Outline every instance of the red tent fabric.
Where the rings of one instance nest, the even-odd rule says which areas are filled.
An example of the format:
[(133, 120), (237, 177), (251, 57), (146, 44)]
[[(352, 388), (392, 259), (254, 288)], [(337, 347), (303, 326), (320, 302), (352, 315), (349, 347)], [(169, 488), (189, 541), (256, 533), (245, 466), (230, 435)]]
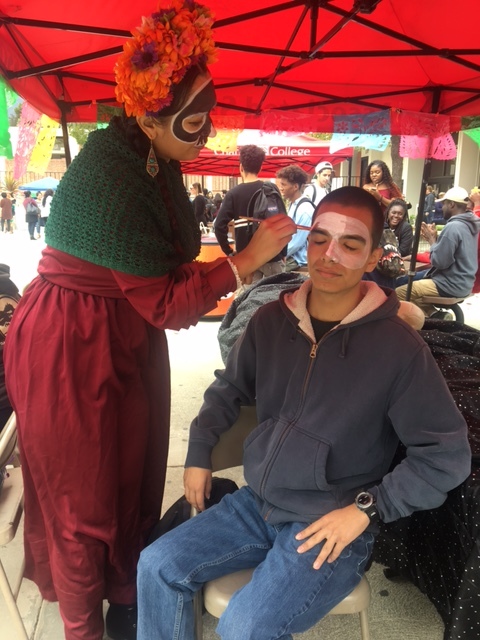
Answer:
[[(480, 52), (477, 19), (478, 0), (422, 2), (414, 0), (294, 0), (279, 2), (272, 0), (244, 0), (240, 3), (206, 0), (216, 13), (215, 33), (219, 51), (219, 61), (211, 67), (218, 91), (217, 123), (229, 128), (253, 128), (273, 130), (329, 131), (333, 129), (333, 114), (364, 113), (390, 108), (419, 112), (473, 116), (480, 113)], [(151, 0), (138, 0), (134, 3), (123, 0), (85, 0), (79, 5), (57, 0), (0, 0), (0, 72), (18, 93), (41, 111), (54, 118), (72, 121), (96, 121), (98, 104), (114, 105), (113, 65), (123, 42), (142, 14), (150, 14), (157, 4)], [(458, 118), (452, 120), (451, 130), (461, 125)]]
[[(215, 151), (209, 148), (204, 148), (196, 160), (182, 163), (182, 172), (194, 175), (210, 175), (239, 176), (239, 152), (242, 146), (254, 144), (263, 148), (266, 153), (265, 161), (262, 166), (261, 177), (269, 178), (274, 177), (280, 168), (294, 163), (310, 174), (314, 174), (316, 165), (320, 162), (327, 161), (334, 165), (353, 156), (353, 148), (348, 148), (331, 154), (329, 150), (329, 143), (304, 134), (286, 136), (273, 134), (265, 134), (259, 130), (245, 130), (240, 133), (237, 139), (235, 149), (227, 151)], [(215, 139), (208, 144), (214, 143)]]

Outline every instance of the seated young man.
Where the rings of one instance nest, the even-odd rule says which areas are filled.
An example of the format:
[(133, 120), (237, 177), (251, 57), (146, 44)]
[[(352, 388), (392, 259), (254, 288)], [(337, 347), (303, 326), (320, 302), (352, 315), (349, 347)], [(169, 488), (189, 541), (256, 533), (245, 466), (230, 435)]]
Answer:
[[(244, 471), (248, 485), (164, 536), (144, 550), (138, 566), (138, 640), (193, 638), (193, 595), (206, 581), (243, 568), (256, 567), (251, 582), (233, 596), (216, 629), (222, 640), (247, 640), (286, 639), (313, 626), (353, 589), (360, 580), (372, 549), (378, 518), (388, 522), (442, 504), (448, 492), (469, 476), (471, 456), (465, 423), (424, 340), (396, 315), (399, 303), (393, 291), (362, 280), (362, 274), (375, 268), (381, 250), (377, 248), (383, 227), (383, 215), (375, 199), (363, 189), (347, 186), (325, 196), (316, 212), (308, 246), (309, 279), (297, 289), (283, 292), (279, 300), (259, 308), (229, 355), (224, 372), (216, 371), (216, 380), (207, 390), (201, 411), (192, 424), (185, 473), (185, 492), (190, 503), (202, 511), (211, 486), (210, 457), (220, 434), (234, 423), (241, 405), (256, 405), (259, 424), (245, 442)], [(407, 456), (393, 471), (389, 471), (399, 440), (406, 444)]]

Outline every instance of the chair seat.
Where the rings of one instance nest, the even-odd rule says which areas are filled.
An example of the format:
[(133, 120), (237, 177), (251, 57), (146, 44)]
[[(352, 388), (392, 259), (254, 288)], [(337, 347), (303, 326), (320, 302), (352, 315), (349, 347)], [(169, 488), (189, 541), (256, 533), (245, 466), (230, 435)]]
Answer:
[(421, 302), (424, 303), (436, 305), (450, 305), (459, 304), (463, 302), (467, 296), (458, 298), (452, 297), (430, 296), (424, 296), (421, 298)]
[[(204, 589), (204, 605), (207, 611), (216, 618), (219, 618), (225, 610), (232, 595), (239, 589), (249, 582), (252, 576), (254, 568), (239, 571), (213, 580), (205, 584)], [(359, 613), (368, 608), (370, 600), (370, 587), (365, 575), (353, 591), (330, 611), (329, 614), (346, 614)]]

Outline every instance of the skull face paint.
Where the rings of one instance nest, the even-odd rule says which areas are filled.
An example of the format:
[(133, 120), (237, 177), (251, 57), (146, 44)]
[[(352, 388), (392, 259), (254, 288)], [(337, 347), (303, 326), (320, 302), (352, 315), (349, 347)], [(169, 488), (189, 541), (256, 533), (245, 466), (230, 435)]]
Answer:
[(338, 263), (348, 269), (359, 269), (364, 266), (372, 250), (372, 242), (370, 232), (365, 224), (357, 219), (334, 212), (323, 212), (316, 218), (310, 233), (310, 241), (316, 244), (327, 244), (325, 257), (333, 262)]
[(213, 126), (209, 114), (217, 102), (213, 83), (210, 76), (196, 91), (192, 93), (186, 105), (176, 114), (172, 117), (171, 124), (172, 135), (181, 142), (191, 145), (192, 144), (199, 147), (203, 147), (207, 141)]

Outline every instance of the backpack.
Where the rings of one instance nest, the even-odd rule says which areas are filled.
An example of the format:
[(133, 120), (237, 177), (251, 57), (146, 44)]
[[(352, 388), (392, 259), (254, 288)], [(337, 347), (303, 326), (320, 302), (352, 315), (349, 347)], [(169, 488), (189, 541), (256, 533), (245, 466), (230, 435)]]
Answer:
[[(280, 213), (287, 214), (284, 202), (278, 189), (272, 182), (264, 182), (260, 188), (256, 191), (252, 195), (247, 206), (247, 217), (259, 220), (264, 220)], [(247, 229), (248, 242), (258, 228), (258, 223), (249, 221)], [(273, 258), (270, 262), (280, 259), (286, 255), (287, 247), (285, 247), (282, 252)]]
[(309, 183), (305, 188), (304, 192), (306, 197), (316, 206), (317, 192), (317, 185), (313, 183)]
[[(265, 220), (280, 213), (287, 215), (287, 211), (278, 187), (271, 182), (264, 182), (261, 187), (257, 189), (250, 199), (247, 206), (247, 217), (259, 220)], [(247, 228), (247, 236), (249, 243), (258, 227), (258, 222), (249, 222)], [(281, 259), (287, 254), (287, 246), (277, 255), (270, 262)]]
[(307, 202), (312, 206), (315, 211), (316, 207), (313, 201), (309, 197), (305, 196), (300, 199), (296, 205), (292, 218), (293, 221), (296, 222), (296, 213), (298, 209), (298, 208), (302, 203)]
[(311, 183), (305, 187), (305, 191), (310, 195), (306, 195), (307, 198), (314, 204), (316, 200), (317, 194), (317, 190), (315, 184)]
[[(147, 545), (152, 543), (164, 534), (190, 519), (191, 507), (184, 495), (176, 501), (175, 501), (162, 517), (152, 531), (147, 541)], [(238, 485), (230, 479), (224, 478), (212, 477), (212, 483), (211, 494), (209, 499), (205, 501), (206, 508), (218, 503), (226, 494), (233, 493), (238, 489)]]
[[(249, 201), (247, 208), (247, 216), (260, 220), (266, 219), (280, 213), (286, 214), (286, 208), (278, 188), (272, 182), (264, 182), (260, 188), (254, 192)], [(253, 224), (251, 225), (256, 231), (257, 226)]]
[(26, 213), (29, 214), (33, 214), (38, 216), (40, 213), (40, 209), (36, 203), (32, 201), (27, 203), (26, 209)]
[(398, 248), (398, 242), (397, 238), (392, 230), (388, 228), (383, 230), (380, 245), (383, 251), (382, 255), (377, 264), (376, 269), (387, 277), (394, 278), (406, 274), (405, 265)]

